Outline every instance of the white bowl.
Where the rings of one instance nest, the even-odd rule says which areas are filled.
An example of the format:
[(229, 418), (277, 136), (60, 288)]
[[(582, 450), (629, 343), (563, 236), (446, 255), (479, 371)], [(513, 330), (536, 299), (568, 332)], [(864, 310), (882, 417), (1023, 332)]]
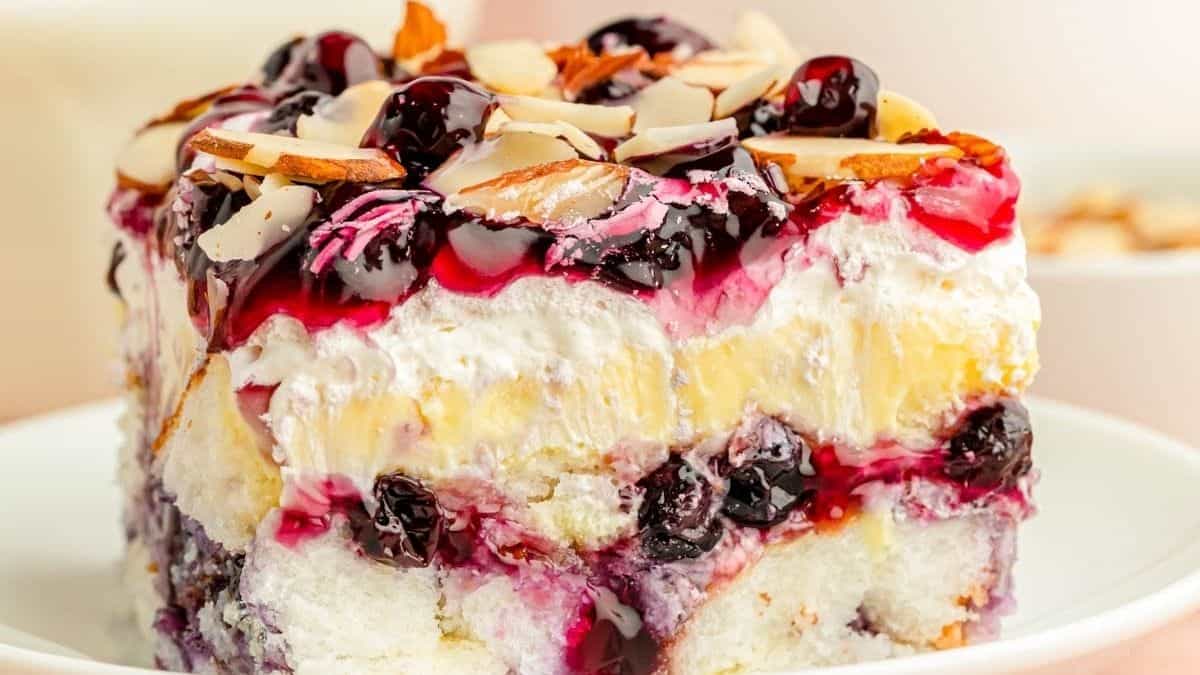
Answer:
[[(1076, 259), (1033, 255), (1030, 260), (1030, 281), (1042, 300), (1043, 322), (1039, 340), (1043, 368), (1033, 389), (1036, 393), (1096, 408), (1144, 423), (1196, 444), (1200, 444), (1200, 415), (1191, 410), (1200, 386), (1200, 251), (1138, 253), (1103, 259)], [(1180, 147), (1111, 148), (1093, 143), (1053, 144), (1009, 144), (1024, 185), (1023, 206), (1033, 210), (1054, 207), (1076, 190), (1100, 183), (1111, 183), (1152, 198), (1189, 197), (1200, 201), (1200, 148)]]

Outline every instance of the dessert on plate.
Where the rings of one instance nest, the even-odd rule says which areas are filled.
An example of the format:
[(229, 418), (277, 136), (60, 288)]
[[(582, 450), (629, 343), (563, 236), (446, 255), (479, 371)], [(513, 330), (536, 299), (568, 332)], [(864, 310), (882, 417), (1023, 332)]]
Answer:
[(1036, 371), (1037, 299), (1025, 282), (1025, 250), (1013, 209), (1020, 188), (1002, 149), (977, 136), (939, 131), (929, 110), (881, 86), (874, 70), (850, 57), (807, 54), (763, 15), (748, 11), (721, 45), (669, 18), (620, 19), (577, 41), (550, 45), (518, 40), (455, 47), (430, 9), (411, 1), (391, 51), (379, 54), (354, 35), (334, 31), (290, 41), (274, 50), (255, 79), (183, 102), (144, 126), (120, 157), (109, 210), (119, 230), (109, 282), (123, 303), (128, 398), (122, 466), (130, 588), (161, 668), (212, 673), (731, 673), (848, 663), (951, 648), (992, 637), (1009, 606), (1017, 525), (1031, 513), (1031, 429), (1020, 397)]

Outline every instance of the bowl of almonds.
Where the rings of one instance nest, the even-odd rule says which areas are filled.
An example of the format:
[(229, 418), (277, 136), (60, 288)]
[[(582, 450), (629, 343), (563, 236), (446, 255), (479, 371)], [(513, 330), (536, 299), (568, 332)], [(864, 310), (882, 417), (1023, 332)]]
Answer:
[(1030, 255), (1029, 276), (1043, 304), (1043, 325), (1039, 340), (1045, 366), (1034, 389), (1044, 395), (1075, 401), (1138, 420), (1196, 444), (1200, 442), (1200, 417), (1186, 410), (1200, 388), (1200, 314), (1193, 309), (1200, 304), (1200, 148), (1141, 148), (1100, 150), (1098, 145), (1032, 145), (1015, 147), (1013, 154), (1025, 177), (1021, 215)]

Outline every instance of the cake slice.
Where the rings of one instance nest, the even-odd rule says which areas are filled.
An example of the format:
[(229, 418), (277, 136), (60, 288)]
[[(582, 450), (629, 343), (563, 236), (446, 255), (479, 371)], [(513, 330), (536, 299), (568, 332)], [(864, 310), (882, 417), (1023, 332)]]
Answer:
[(808, 57), (759, 13), (743, 17), (725, 48), (669, 19), (622, 19), (571, 45), (510, 41), (456, 49), (430, 10), (411, 1), (392, 54), (378, 54), (355, 36), (331, 31), (276, 48), (255, 80), (188, 101), (145, 126), (121, 157), (109, 210), (120, 232), (109, 281), (122, 301), (128, 397), (122, 465), (130, 588), (162, 668), (217, 673), (596, 673), (700, 675), (854, 663), (986, 641), (1010, 606), (1017, 525), (1031, 513), (1031, 426), (1019, 398), (1036, 371), (1037, 299), (1025, 282), (1024, 245), (1013, 214), (1019, 186), (1002, 149), (976, 136), (940, 132), (929, 110), (882, 88), (869, 67), (849, 57)]

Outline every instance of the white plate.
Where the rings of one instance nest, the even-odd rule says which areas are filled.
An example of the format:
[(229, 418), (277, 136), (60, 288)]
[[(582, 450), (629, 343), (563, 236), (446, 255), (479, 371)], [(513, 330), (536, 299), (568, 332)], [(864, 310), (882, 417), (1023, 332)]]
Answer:
[[(1200, 605), (1200, 453), (1142, 428), (1079, 409), (1042, 400), (1031, 403), (1036, 432), (1035, 459), (1044, 476), (1036, 494), (1042, 512), (1023, 529), (1017, 576), (1018, 614), (1008, 619), (1002, 641), (927, 656), (820, 671), (828, 675), (980, 674), (1005, 672), (1070, 658), (1152, 629)], [(75, 409), (0, 429), (0, 616), (0, 672), (123, 675), (149, 672), (130, 667), (100, 665), (96, 660), (127, 665), (140, 650), (125, 622), (116, 570), (121, 543), (114, 472), (117, 405), (110, 403)]]

